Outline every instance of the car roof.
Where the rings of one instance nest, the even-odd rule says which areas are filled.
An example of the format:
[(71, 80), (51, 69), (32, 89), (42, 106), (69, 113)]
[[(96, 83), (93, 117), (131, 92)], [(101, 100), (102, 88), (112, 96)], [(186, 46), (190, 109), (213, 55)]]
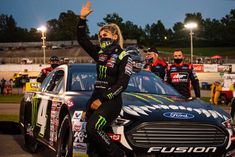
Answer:
[[(82, 63), (84, 64), (69, 64), (67, 65), (69, 69), (80, 69), (80, 71), (91, 72), (96, 72), (95, 70), (96, 64), (86, 63)], [(141, 75), (145, 74), (152, 75), (150, 74), (154, 75), (153, 73), (143, 70), (142, 70), (138, 72), (134, 72), (139, 74)]]
[(85, 69), (89, 69), (87, 70), (92, 69), (96, 67), (96, 64), (91, 64), (89, 63), (85, 64), (87, 63), (83, 64), (69, 64), (67, 65), (69, 69), (70, 68), (74, 68)]

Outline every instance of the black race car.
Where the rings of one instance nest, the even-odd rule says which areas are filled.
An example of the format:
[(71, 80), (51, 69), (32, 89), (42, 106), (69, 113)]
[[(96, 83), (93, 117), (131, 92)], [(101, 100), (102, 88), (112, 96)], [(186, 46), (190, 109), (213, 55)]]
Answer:
[[(212, 156), (216, 157), (229, 156), (233, 155), (234, 143), (234, 132), (231, 123), (231, 117), (223, 110), (201, 100), (194, 99), (190, 100), (186, 99), (159, 78), (150, 72), (141, 71), (132, 75), (127, 89), (123, 94), (123, 107), (118, 118), (113, 123), (107, 131), (111, 139), (117, 142), (124, 151), (130, 156), (138, 156), (142, 157), (147, 156), (196, 156), (200, 157), (205, 156)], [(86, 104), (91, 95), (96, 78), (95, 65), (89, 64), (83, 64), (77, 65), (63, 65), (58, 67), (48, 75), (42, 84), (39, 91), (31, 92), (27, 92), (22, 100), (20, 108), (20, 121), (23, 131), (25, 145), (29, 150), (34, 151), (37, 149), (38, 143), (44, 144), (56, 152), (57, 157), (66, 156), (72, 156), (74, 157), (87, 156), (88, 143), (86, 143), (86, 122), (82, 121), (81, 116), (86, 107)]]

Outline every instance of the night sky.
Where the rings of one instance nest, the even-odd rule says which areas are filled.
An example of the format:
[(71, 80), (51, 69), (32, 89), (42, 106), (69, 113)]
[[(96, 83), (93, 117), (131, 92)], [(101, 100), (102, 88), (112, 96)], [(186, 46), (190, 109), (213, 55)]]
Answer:
[[(92, 3), (91, 8), (95, 11), (87, 18), (89, 19), (88, 23), (90, 30), (91, 34), (97, 33), (98, 29), (97, 23), (103, 21), (103, 18), (108, 14), (116, 12), (125, 21), (129, 20), (138, 25), (143, 27), (147, 24), (152, 24), (158, 20), (162, 21), (166, 28), (172, 28), (175, 22), (183, 22), (186, 13), (190, 13), (201, 12), (204, 19), (207, 18), (216, 19), (220, 19), (230, 12), (231, 9), (235, 9), (235, 0), (91, 0)], [(87, 2), (84, 0), (1, 0), (0, 7), (0, 14), (14, 15), (12, 16), (16, 21), (18, 26), (24, 28), (36, 28), (43, 24), (45, 25), (47, 21), (54, 18), (58, 19), (60, 12), (67, 12), (67, 10), (71, 10), (77, 14), (79, 14), (81, 6)]]

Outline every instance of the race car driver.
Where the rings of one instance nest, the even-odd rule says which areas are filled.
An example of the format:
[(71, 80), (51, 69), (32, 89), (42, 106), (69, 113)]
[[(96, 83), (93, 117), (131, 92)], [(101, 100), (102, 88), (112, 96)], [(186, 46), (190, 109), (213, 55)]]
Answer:
[(192, 64), (187, 63), (183, 62), (184, 57), (183, 54), (182, 50), (175, 50), (174, 53), (174, 63), (171, 65), (167, 67), (167, 70), (165, 80), (170, 84), (181, 94), (187, 98), (191, 98), (191, 90), (190, 85), (192, 84), (195, 94), (196, 98), (200, 98), (200, 90), (199, 81), (197, 76), (193, 69), (193, 68)]
[(132, 60), (130, 56), (123, 50), (123, 40), (121, 32), (119, 28), (116, 24), (108, 24), (103, 26), (98, 33), (99, 45), (93, 45), (88, 38), (86, 32), (87, 28), (86, 21), (87, 16), (93, 11), (90, 8), (91, 3), (89, 0), (82, 8), (80, 12), (80, 17), (78, 22), (77, 33), (77, 38), (78, 42), (85, 51), (93, 58), (96, 63), (97, 79), (95, 84), (93, 93), (87, 105), (86, 118), (87, 124), (86, 129), (88, 136), (88, 140), (90, 144), (88, 151), (89, 156), (91, 156), (91, 144), (100, 156), (105, 157), (122, 157), (125, 155), (124, 151), (119, 148), (110, 138), (104, 131), (107, 125), (110, 125), (118, 116), (121, 110), (122, 106), (122, 98), (121, 94), (126, 88), (128, 84), (130, 77), (132, 73)]
[(38, 82), (42, 83), (43, 81), (50, 72), (58, 66), (59, 66), (59, 58), (56, 56), (51, 56), (49, 60), (49, 64), (52, 66), (44, 68), (43, 68), (40, 73), (38, 79), (37, 77), (37, 82)]

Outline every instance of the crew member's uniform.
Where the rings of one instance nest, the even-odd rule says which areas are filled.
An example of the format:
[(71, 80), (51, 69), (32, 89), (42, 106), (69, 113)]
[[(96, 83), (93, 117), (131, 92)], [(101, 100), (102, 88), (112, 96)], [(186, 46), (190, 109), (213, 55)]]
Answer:
[(200, 89), (199, 82), (198, 78), (196, 74), (193, 70), (192, 64), (184, 63), (183, 62), (179, 64), (175, 64), (175, 63), (169, 66), (168, 65), (167, 71), (166, 78), (165, 78), (167, 82), (173, 86), (178, 92), (187, 98), (191, 98), (190, 81), (192, 85), (195, 93), (196, 98), (197, 97), (200, 97)]
[(211, 94), (210, 92), (211, 101), (214, 105), (218, 105), (218, 100), (220, 96), (220, 93), (222, 89), (222, 86), (220, 84), (216, 85), (214, 83), (211, 87)]
[[(80, 19), (78, 23), (77, 34), (78, 42), (84, 49), (96, 62), (97, 80), (94, 86), (95, 88), (91, 97), (88, 103), (86, 116), (87, 118), (87, 129), (88, 137), (89, 141), (95, 145), (97, 150), (102, 153), (101, 156), (114, 156), (116, 157), (123, 156), (123, 153), (118, 146), (111, 141), (111, 140), (103, 130), (106, 126), (111, 124), (118, 116), (121, 110), (122, 106), (122, 101), (121, 92), (125, 90), (128, 84), (130, 77), (132, 73), (132, 60), (126, 52), (121, 49), (119, 45), (112, 45), (112, 47), (105, 51), (102, 51), (100, 47), (91, 43), (88, 38), (86, 34), (86, 24), (85, 20)], [(100, 107), (96, 110), (92, 110), (90, 107), (93, 101), (97, 100), (98, 98), (102, 103)]]
[(153, 63), (147, 63), (144, 65), (144, 69), (149, 68), (149, 70), (161, 78), (164, 79), (166, 70), (167, 68), (167, 63), (164, 61), (158, 58), (157, 58), (155, 62)]
[(47, 68), (43, 68), (40, 73), (38, 79), (37, 77), (37, 82), (38, 82), (42, 83), (43, 81), (46, 77), (53, 69), (52, 67), (45, 67)]

